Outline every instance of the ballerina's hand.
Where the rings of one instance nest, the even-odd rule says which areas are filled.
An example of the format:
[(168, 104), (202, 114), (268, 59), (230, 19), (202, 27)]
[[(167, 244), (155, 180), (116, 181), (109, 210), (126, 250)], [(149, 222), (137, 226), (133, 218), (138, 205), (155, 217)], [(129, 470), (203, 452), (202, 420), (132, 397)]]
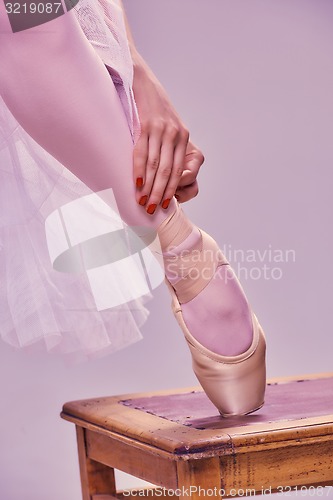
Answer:
[(137, 202), (145, 207), (148, 213), (153, 214), (159, 204), (166, 209), (172, 197), (176, 194), (180, 202), (184, 202), (194, 197), (198, 192), (198, 185), (196, 179), (199, 170), (204, 160), (202, 153), (189, 140), (189, 133), (173, 107), (163, 87), (149, 68), (141, 65), (134, 70), (133, 89), (139, 115), (141, 127), (141, 134), (134, 148), (134, 164), (133, 169), (134, 179), (137, 189)]

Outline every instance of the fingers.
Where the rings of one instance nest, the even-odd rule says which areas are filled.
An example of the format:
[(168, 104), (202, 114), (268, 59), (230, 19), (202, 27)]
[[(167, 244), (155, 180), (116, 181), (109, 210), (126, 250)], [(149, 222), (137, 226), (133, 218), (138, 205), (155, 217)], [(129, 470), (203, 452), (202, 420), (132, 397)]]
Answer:
[(193, 183), (184, 187), (178, 187), (175, 193), (176, 198), (179, 203), (183, 203), (188, 201), (197, 196), (199, 192), (199, 188), (197, 180), (196, 179)]
[(187, 185), (192, 184), (196, 179), (198, 175), (200, 169), (205, 159), (201, 151), (196, 148), (192, 143), (189, 143), (185, 159), (185, 169), (182, 176), (180, 180), (179, 186), (183, 187)]
[(175, 195), (178, 201), (181, 203), (188, 201), (198, 195), (199, 189), (197, 178), (198, 174), (201, 167), (204, 162), (204, 157), (200, 150), (199, 150), (190, 142), (188, 145), (188, 151), (185, 158), (185, 169), (183, 172), (176, 190)]
[(189, 186), (193, 183), (194, 183), (197, 177), (199, 170), (199, 165), (198, 167), (194, 161), (193, 164), (193, 170), (188, 169), (187, 165), (186, 168), (183, 172), (179, 181), (177, 188), (183, 188)]
[(166, 184), (171, 174), (174, 152), (174, 144), (170, 141), (162, 138), (160, 153), (158, 162), (153, 165), (148, 161), (147, 166), (147, 191), (149, 194), (147, 204), (147, 212), (151, 214), (156, 210), (156, 206), (160, 204)]
[(189, 138), (189, 133), (185, 128), (172, 125), (162, 127), (160, 122), (154, 126), (149, 133), (142, 134), (137, 143), (134, 149), (134, 179), (137, 189), (137, 202), (145, 207), (149, 214), (153, 214), (157, 207), (160, 203), (165, 210), (167, 208), (171, 199), (175, 193), (185, 166), (185, 160), (186, 150)]
[(160, 130), (156, 130), (148, 137), (148, 149), (146, 159), (145, 171), (143, 175), (143, 186), (142, 190), (139, 189), (140, 196), (139, 197), (139, 203), (148, 207), (152, 204), (149, 199), (150, 199), (150, 195), (154, 182), (156, 174), (159, 168), (160, 163), (162, 140), (162, 136)]
[(146, 165), (148, 157), (148, 136), (145, 132), (141, 132), (140, 136), (134, 148), (133, 153), (133, 170), (134, 182), (137, 188), (141, 188), (143, 185), (145, 177)]
[(143, 131), (134, 151), (134, 176), (137, 189), (137, 200), (146, 210), (150, 214), (154, 213), (159, 204), (166, 210), (171, 199), (174, 195), (181, 204), (197, 196), (199, 190), (197, 178), (200, 169), (204, 161), (204, 155), (189, 140), (188, 130), (174, 125), (166, 127), (159, 122), (152, 127)]
[(162, 146), (160, 164), (156, 176), (153, 188), (150, 195), (149, 202), (157, 205), (160, 204), (164, 209), (168, 208), (171, 199), (174, 195), (182, 175), (184, 167), (184, 162), (186, 147), (184, 140), (183, 140), (174, 146), (169, 142)]

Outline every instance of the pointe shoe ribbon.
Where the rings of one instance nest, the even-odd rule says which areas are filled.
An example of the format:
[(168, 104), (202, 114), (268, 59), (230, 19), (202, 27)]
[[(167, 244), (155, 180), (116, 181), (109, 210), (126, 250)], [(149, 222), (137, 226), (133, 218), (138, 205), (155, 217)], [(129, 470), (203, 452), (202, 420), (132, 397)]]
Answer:
[(214, 239), (200, 228), (197, 228), (201, 234), (201, 248), (193, 251), (185, 251), (173, 254), (171, 249), (177, 246), (187, 238), (193, 229), (193, 225), (185, 215), (178, 202), (176, 211), (161, 224), (158, 229), (158, 234), (162, 248), (167, 248), (168, 252), (164, 253), (164, 257), (165, 267), (168, 266), (169, 271), (174, 269), (180, 278), (176, 285), (177, 291), (177, 296), (180, 304), (185, 303), (191, 300), (201, 292), (209, 283), (215, 274), (218, 266), (225, 265), (230, 265)]

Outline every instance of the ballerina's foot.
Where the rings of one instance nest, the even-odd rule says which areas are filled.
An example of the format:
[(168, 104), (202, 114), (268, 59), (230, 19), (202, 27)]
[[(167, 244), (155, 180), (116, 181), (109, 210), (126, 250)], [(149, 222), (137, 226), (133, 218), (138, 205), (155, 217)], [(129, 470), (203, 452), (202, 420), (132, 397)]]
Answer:
[(253, 337), (251, 312), (243, 292), (235, 280), (232, 270), (229, 266), (220, 266), (210, 283), (195, 297), (190, 301), (182, 305), (182, 309), (184, 320), (191, 334), (203, 345), (211, 351), (218, 354), (230, 356), (241, 354), (249, 348), (252, 342)]
[[(217, 268), (213, 277), (204, 288), (192, 299), (181, 305), (183, 317), (187, 327), (195, 339), (212, 352), (223, 355), (230, 356), (241, 354), (250, 347), (253, 337), (252, 315), (244, 292), (237, 278), (230, 265), (222, 265)], [(200, 249), (201, 243), (201, 234), (195, 226), (189, 236), (179, 246), (172, 248), (172, 255), (185, 255)], [(177, 293), (177, 282), (180, 278), (174, 264), (170, 266), (170, 261), (166, 261), (165, 274)], [(171, 255), (170, 252), (163, 253), (166, 258)], [(191, 272), (195, 277), (195, 266)]]
[(263, 405), (266, 385), (266, 366), (265, 362), (266, 342), (264, 333), (256, 317), (248, 303), (242, 288), (229, 263), (212, 237), (201, 229), (194, 226), (178, 205), (176, 211), (159, 226), (158, 232), (165, 265), (166, 282), (172, 297), (172, 310), (183, 332), (192, 356), (192, 368), (200, 384), (208, 397), (224, 417), (247, 415)]

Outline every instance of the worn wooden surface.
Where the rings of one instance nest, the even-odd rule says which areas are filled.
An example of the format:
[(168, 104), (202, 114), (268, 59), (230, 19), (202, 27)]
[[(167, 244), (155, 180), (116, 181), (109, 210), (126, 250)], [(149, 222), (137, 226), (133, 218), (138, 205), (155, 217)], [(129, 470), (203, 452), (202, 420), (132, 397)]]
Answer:
[(221, 417), (214, 406), (203, 392), (199, 391), (176, 394), (132, 398), (119, 401), (124, 405), (141, 410), (178, 423), (200, 429), (221, 429), (286, 420), (293, 421), (301, 419), (333, 414), (333, 378), (328, 378), (309, 380), (303, 379), (286, 383), (269, 384), (267, 389), (264, 406), (253, 414), (232, 419)]
[[(105, 500), (126, 498), (123, 492), (116, 490), (113, 468), (119, 469), (157, 485), (173, 490), (193, 486), (192, 498), (199, 498), (194, 486), (222, 489), (224, 496), (236, 496), (234, 491), (247, 488), (262, 494), (262, 488), (279, 491), (279, 487), (284, 488), (306, 485), (333, 485), (333, 373), (269, 379), (265, 406), (257, 412), (245, 417), (222, 418), (199, 387), (97, 398), (65, 403), (61, 417), (76, 424), (77, 430), (81, 480), (84, 500)], [(180, 490), (179, 498), (189, 497)]]
[[(84, 427), (109, 435), (119, 435), (119, 440), (124, 436), (135, 441), (138, 447), (140, 443), (150, 445), (160, 450), (178, 455), (196, 453), (233, 454), (245, 447), (265, 448), (292, 445), (298, 446), (295, 436), (300, 439), (321, 436), (329, 436), (333, 429), (333, 374), (321, 374), (297, 377), (298, 383), (294, 378), (271, 379), (267, 388), (267, 402), (262, 409), (246, 417), (228, 418), (221, 417), (198, 387), (149, 393), (96, 398), (66, 403), (63, 408), (62, 417)], [(153, 414), (154, 410), (148, 406), (157, 398), (163, 397), (174, 403), (169, 405), (173, 412), (178, 412), (177, 419), (183, 422), (168, 419), (167, 415), (159, 416)], [(199, 396), (206, 401), (198, 419), (197, 409), (191, 403), (193, 396), (196, 400)], [(144, 400), (147, 410), (135, 408), (137, 400)], [(189, 407), (186, 407), (186, 399), (188, 397)], [(133, 406), (128, 405), (130, 401), (134, 401)]]

